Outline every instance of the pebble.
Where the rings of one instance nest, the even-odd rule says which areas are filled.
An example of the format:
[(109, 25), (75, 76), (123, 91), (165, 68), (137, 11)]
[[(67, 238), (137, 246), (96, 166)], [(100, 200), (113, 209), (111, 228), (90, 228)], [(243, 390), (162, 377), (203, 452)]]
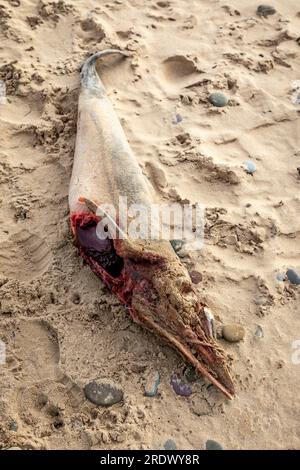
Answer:
[(224, 450), (221, 444), (214, 440), (207, 440), (206, 443), (206, 450)]
[(228, 99), (223, 93), (219, 92), (215, 92), (210, 95), (208, 99), (210, 103), (217, 107), (223, 107), (227, 105), (229, 100)]
[(12, 431), (16, 432), (18, 428), (18, 425), (16, 421), (14, 420), (12, 420), (9, 424), (9, 429)]
[(252, 174), (256, 171), (256, 165), (250, 160), (249, 160), (245, 162), (246, 168), (247, 173)]
[(300, 167), (297, 167), (297, 171), (299, 176), (300, 176)]
[(276, 13), (276, 9), (273, 7), (269, 5), (261, 4), (263, 5), (259, 5), (257, 9), (257, 15), (262, 17), (266, 17), (270, 15), (272, 15)]
[(110, 406), (119, 402), (123, 399), (123, 392), (121, 388), (117, 385), (107, 380), (95, 380), (88, 383), (84, 388), (84, 392), (87, 399), (93, 403), (99, 406)]
[(191, 279), (194, 284), (199, 284), (202, 280), (202, 274), (199, 272), (195, 270), (191, 270), (193, 271), (189, 271), (189, 274)]
[(300, 103), (300, 93), (296, 93), (298, 94), (294, 97), (293, 98), (292, 102), (294, 103), (292, 104), (299, 105)]
[(171, 375), (170, 385), (171, 384), (174, 391), (177, 395), (182, 396), (188, 397), (192, 394), (192, 390), (191, 386), (187, 383), (180, 377), (176, 374)]
[(183, 375), (185, 380), (189, 383), (193, 383), (197, 381), (199, 378), (199, 376), (197, 372), (194, 367), (190, 366), (187, 366), (185, 370)]
[(238, 324), (227, 324), (229, 325), (225, 325), (222, 329), (222, 335), (225, 340), (232, 343), (242, 341), (245, 335), (245, 331), (244, 327)]
[(160, 382), (160, 376), (158, 372), (157, 372), (147, 380), (147, 382), (144, 387), (145, 393), (144, 391), (145, 396), (149, 397), (153, 397), (156, 396)]
[(263, 338), (264, 336), (263, 330), (261, 326), (259, 325), (258, 324), (255, 332), (255, 337), (258, 338)]
[(299, 285), (300, 283), (300, 277), (297, 272), (293, 269), (288, 269), (286, 273), (286, 275), (288, 279), (292, 284)]
[(174, 120), (174, 124), (177, 124), (183, 121), (183, 120), (182, 116), (178, 113), (176, 113), (175, 116)]
[(177, 253), (182, 249), (184, 242), (183, 244), (183, 240), (178, 240), (174, 239), (176, 240), (171, 240), (170, 242), (175, 252)]
[(171, 440), (173, 439), (168, 439), (164, 444), (163, 446), (165, 450), (176, 450), (177, 448), (175, 441)]
[(278, 275), (277, 273), (276, 279), (279, 281), (284, 281), (286, 278), (286, 274), (280, 273)]

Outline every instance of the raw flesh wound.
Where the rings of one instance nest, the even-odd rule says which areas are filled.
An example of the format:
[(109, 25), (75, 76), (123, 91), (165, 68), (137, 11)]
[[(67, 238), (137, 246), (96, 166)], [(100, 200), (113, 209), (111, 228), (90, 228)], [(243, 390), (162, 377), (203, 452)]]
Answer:
[(75, 232), (76, 240), (85, 258), (89, 258), (101, 266), (107, 273), (113, 277), (119, 277), (124, 266), (124, 263), (122, 258), (118, 256), (114, 248), (112, 240), (108, 238), (104, 239), (100, 239), (97, 235), (96, 230), (97, 224), (99, 220), (95, 217), (87, 215), (83, 215), (79, 217), (76, 217)]
[[(96, 226), (100, 219), (92, 213), (78, 212), (80, 213), (73, 213), (71, 217), (71, 223), (73, 234), (81, 256), (87, 263), (93, 271), (118, 297), (126, 306), (131, 307), (132, 292), (135, 290), (143, 291), (146, 299), (149, 291), (149, 283), (135, 268), (135, 261), (128, 259), (124, 259), (117, 254), (112, 240), (108, 239), (102, 240), (97, 237), (96, 230)], [(134, 311), (130, 307), (130, 312), (135, 321), (137, 321)]]
[(115, 251), (113, 245), (112, 240), (107, 238), (102, 240), (97, 237), (96, 228), (96, 222), (91, 222), (88, 226), (82, 227), (77, 227), (77, 239), (79, 244), (83, 250), (86, 256), (91, 258), (104, 268), (111, 276), (115, 277), (119, 276), (123, 268), (123, 259), (118, 256)]

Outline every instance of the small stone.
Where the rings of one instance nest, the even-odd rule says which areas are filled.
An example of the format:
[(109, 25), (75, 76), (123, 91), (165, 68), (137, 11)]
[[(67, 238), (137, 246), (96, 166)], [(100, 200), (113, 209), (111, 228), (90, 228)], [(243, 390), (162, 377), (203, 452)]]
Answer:
[(156, 396), (160, 382), (160, 376), (158, 372), (156, 372), (153, 377), (153, 375), (152, 375), (148, 378), (146, 383), (144, 387), (145, 393), (144, 391), (145, 396), (149, 397), (153, 397)]
[(297, 272), (293, 269), (288, 269), (286, 273), (288, 279), (292, 284), (299, 285), (300, 283), (300, 277)]
[(300, 176), (300, 167), (297, 167), (297, 171), (299, 176)]
[(276, 276), (276, 279), (279, 281), (284, 281), (286, 278), (286, 274), (282, 273), (278, 273)]
[(300, 94), (298, 91), (297, 95), (296, 93), (292, 100), (293, 104), (298, 105), (300, 105)]
[(182, 249), (184, 242), (183, 244), (183, 240), (178, 240), (174, 239), (176, 240), (171, 240), (170, 242), (175, 252), (177, 253)]
[(107, 380), (94, 380), (87, 384), (84, 388), (84, 392), (87, 399), (93, 403), (99, 406), (110, 406), (119, 402), (123, 399), (123, 392), (121, 388), (117, 385)]
[(171, 384), (174, 391), (177, 395), (188, 397), (192, 394), (192, 389), (190, 385), (186, 383), (183, 379), (176, 374), (171, 375), (170, 385)]
[(207, 440), (206, 443), (206, 450), (224, 450), (221, 444), (214, 440)]
[(179, 143), (183, 145), (184, 144), (189, 143), (191, 142), (190, 135), (189, 133), (181, 133), (176, 136), (176, 140), (177, 139)]
[(256, 171), (256, 165), (250, 160), (246, 161), (245, 164), (247, 173), (252, 174)]
[(229, 325), (225, 325), (222, 329), (222, 335), (225, 340), (232, 343), (242, 341), (245, 335), (245, 331), (244, 327), (238, 324), (227, 324)]
[(177, 124), (183, 121), (183, 120), (182, 116), (178, 113), (176, 113), (175, 116), (174, 120), (174, 124)]
[(189, 383), (193, 383), (197, 381), (199, 378), (198, 374), (194, 367), (190, 366), (187, 366), (185, 370), (183, 375), (185, 380)]
[(208, 99), (210, 103), (217, 107), (223, 107), (227, 105), (228, 103), (228, 99), (223, 93), (219, 92), (215, 92), (210, 95)]
[(157, 5), (162, 8), (166, 8), (170, 6), (170, 2), (168, 1), (159, 1), (158, 0)]
[(189, 274), (191, 279), (194, 284), (199, 284), (202, 280), (202, 274), (199, 272), (195, 270), (191, 270), (193, 271), (189, 271)]
[(259, 325), (257, 325), (256, 330), (254, 336), (255, 334), (255, 337), (260, 339), (264, 337), (264, 333), (262, 327)]
[(256, 12), (258, 16), (265, 17), (272, 15), (276, 13), (276, 9), (273, 7), (269, 5), (261, 4), (263, 5), (259, 5)]
[(176, 450), (177, 448), (175, 441), (171, 440), (173, 439), (168, 439), (164, 444), (164, 446), (163, 444), (165, 450)]
[(12, 420), (9, 424), (9, 429), (12, 431), (16, 432), (18, 428), (18, 425), (16, 421), (14, 420)]

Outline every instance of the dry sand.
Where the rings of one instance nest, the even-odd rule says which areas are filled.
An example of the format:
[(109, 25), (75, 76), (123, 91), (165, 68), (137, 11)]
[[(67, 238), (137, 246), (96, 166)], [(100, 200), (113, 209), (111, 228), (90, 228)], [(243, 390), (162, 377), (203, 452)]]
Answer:
[[(275, 278), (289, 267), (300, 270), (299, 177), (299, 112), (293, 82), (300, 79), (300, 47), (296, 40), (300, 33), (300, 8), (298, 0), (271, 1), (278, 13), (263, 19), (256, 15), (257, 1), (243, 2), (236, 0), (159, 1), (129, 0), (49, 2), (34, 0), (1, 1), (0, 11), (1, 39), (0, 79), (6, 83), (7, 103), (0, 106), (0, 203), (0, 339), (6, 344), (6, 363), (0, 366), (0, 448), (15, 446), (27, 449), (110, 449), (161, 448), (168, 437), (176, 441), (178, 448), (203, 449), (208, 438), (217, 440), (227, 449), (300, 449), (299, 399), (300, 364), (292, 364), (293, 341), (300, 339), (299, 286)], [(199, 201), (206, 205), (206, 241), (201, 253), (192, 253), (183, 259), (189, 269), (198, 269), (203, 276), (198, 290), (214, 312), (219, 326), (235, 321), (247, 329), (244, 341), (237, 344), (221, 343), (233, 357), (238, 396), (230, 403), (200, 378), (193, 386), (194, 394), (189, 398), (176, 397), (169, 383), (172, 372), (183, 367), (183, 360), (160, 340), (133, 323), (121, 305), (82, 262), (70, 240), (67, 197), (74, 147), (80, 64), (90, 54), (109, 45), (129, 50), (133, 56), (123, 63), (99, 65), (99, 70), (138, 161), (161, 199)], [(124, 389), (124, 402), (107, 409), (98, 408), (83, 397), (83, 386), (95, 377), (111, 378)], [(143, 384), (157, 370), (162, 377), (157, 397), (144, 397)], [(229, 105), (219, 110), (208, 103), (207, 98), (212, 91), (223, 91), (230, 99)], [(246, 173), (243, 163), (251, 158), (258, 169), (253, 176)], [(175, 113), (181, 114), (182, 122), (174, 124)], [(254, 336), (259, 324), (264, 337)]]

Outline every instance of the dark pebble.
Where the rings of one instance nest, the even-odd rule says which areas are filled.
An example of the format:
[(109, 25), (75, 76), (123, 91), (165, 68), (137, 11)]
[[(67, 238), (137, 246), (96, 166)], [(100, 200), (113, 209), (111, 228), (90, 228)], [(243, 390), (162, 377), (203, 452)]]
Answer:
[(263, 4), (259, 6), (258, 5), (257, 11), (257, 15), (262, 17), (266, 17), (272, 15), (276, 13), (276, 9), (273, 7), (269, 5), (265, 5)]
[(181, 378), (176, 374), (173, 374), (171, 378), (170, 383), (171, 384), (173, 389), (177, 395), (188, 397), (192, 394), (192, 389), (190, 385), (188, 384)]
[(299, 177), (300, 175), (300, 167), (298, 167), (297, 170)]
[(189, 274), (191, 279), (194, 284), (199, 284), (202, 280), (202, 274), (199, 272), (195, 270), (191, 270), (193, 271), (189, 271)]
[(300, 277), (296, 271), (292, 269), (288, 269), (286, 273), (288, 280), (293, 284), (299, 285), (300, 283)]
[(164, 444), (164, 449), (167, 450), (176, 450), (177, 448), (175, 441), (171, 440), (173, 439), (168, 439)]
[(12, 420), (9, 424), (9, 429), (12, 431), (16, 432), (18, 428), (18, 425), (16, 421), (14, 420)]
[(197, 372), (194, 367), (190, 366), (187, 366), (184, 372), (184, 378), (188, 383), (192, 383), (196, 382), (199, 378), (199, 376)]
[(87, 399), (93, 403), (99, 406), (110, 406), (119, 402), (123, 399), (123, 392), (121, 388), (117, 385), (107, 380), (94, 380), (87, 384), (84, 388), (84, 392)]
[(171, 240), (170, 242), (175, 252), (177, 253), (182, 249), (183, 245), (183, 241), (181, 240)]
[(217, 442), (218, 441), (211, 440), (207, 440), (206, 443), (206, 450), (223, 450), (223, 449), (222, 445)]

